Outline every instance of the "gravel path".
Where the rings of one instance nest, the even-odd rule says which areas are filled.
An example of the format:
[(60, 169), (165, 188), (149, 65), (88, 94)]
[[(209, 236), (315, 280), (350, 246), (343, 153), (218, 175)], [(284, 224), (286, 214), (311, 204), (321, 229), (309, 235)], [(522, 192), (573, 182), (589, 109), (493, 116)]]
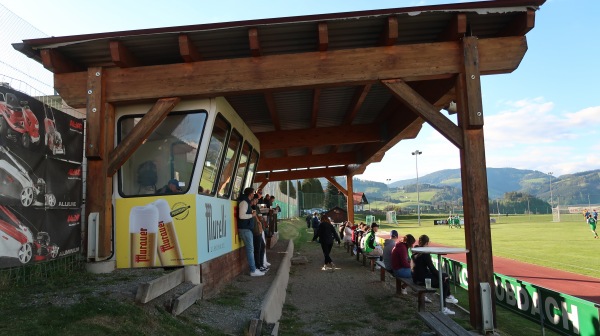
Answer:
[[(292, 265), (285, 306), (279, 329), (279, 335), (420, 335), (430, 329), (416, 317), (417, 305), (415, 296), (410, 294), (399, 297), (394, 296), (395, 289), (388, 283), (379, 282), (379, 271), (372, 272), (347, 253), (343, 246), (334, 245), (331, 256), (336, 267), (334, 271), (322, 271), (323, 257), (320, 245), (316, 243), (307, 243), (300, 250), (296, 250), (295, 255), (305, 256), (309, 262), (304, 265)], [(428, 304), (427, 309), (435, 310), (440, 309), (434, 304)]]

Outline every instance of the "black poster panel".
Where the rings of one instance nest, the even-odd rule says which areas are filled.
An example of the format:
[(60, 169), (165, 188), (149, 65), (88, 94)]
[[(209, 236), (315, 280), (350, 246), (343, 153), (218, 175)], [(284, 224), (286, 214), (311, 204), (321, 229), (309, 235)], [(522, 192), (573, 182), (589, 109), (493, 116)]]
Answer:
[(45, 206), (46, 200), (46, 187), (44, 178), (45, 174), (45, 162), (40, 160), (34, 161), (33, 164), (25, 161), (16, 153), (7, 146), (0, 146), (0, 204), (27, 207), (41, 207)]
[(34, 208), (15, 207), (0, 205), (0, 268), (13, 267), (56, 259), (56, 258), (78, 252), (81, 245), (81, 209), (71, 209), (49, 210)]
[(4, 86), (0, 86), (0, 145), (7, 146), (15, 153), (25, 161), (32, 164), (43, 159), (46, 155), (76, 162), (82, 162), (83, 150), (83, 121), (58, 110), (54, 109), (32, 97), (20, 92)]
[(82, 198), (82, 172), (81, 165), (77, 163), (72, 163), (55, 159), (49, 158), (44, 161), (45, 171), (45, 181), (46, 185), (45, 206), (48, 208), (76, 208), (81, 206)]

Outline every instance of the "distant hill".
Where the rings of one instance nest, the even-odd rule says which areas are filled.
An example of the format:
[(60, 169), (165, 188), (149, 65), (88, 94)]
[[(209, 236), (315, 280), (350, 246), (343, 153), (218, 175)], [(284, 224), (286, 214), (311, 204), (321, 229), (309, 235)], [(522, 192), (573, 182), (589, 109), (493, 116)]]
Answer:
[[(550, 197), (550, 175), (539, 171), (510, 168), (487, 168), (489, 199), (502, 198), (506, 192), (524, 192), (548, 201)], [(565, 175), (558, 177), (552, 177), (552, 190), (554, 205), (558, 202), (563, 205), (588, 204), (600, 204), (600, 169), (588, 171)], [(429, 190), (437, 192), (443, 192), (439, 187), (448, 186), (456, 188), (460, 191), (462, 187), (460, 169), (445, 169), (419, 177), (419, 182), (422, 186), (421, 191)], [(355, 179), (353, 183), (355, 191), (365, 192), (368, 199), (380, 199), (394, 193), (394, 189), (402, 188), (416, 184), (416, 179), (401, 180), (390, 183), (389, 187), (384, 183), (366, 180)], [(343, 178), (337, 178), (338, 182), (345, 187), (347, 181)], [(327, 180), (322, 179), (323, 186), (327, 186)], [(428, 190), (427, 184), (432, 186)]]

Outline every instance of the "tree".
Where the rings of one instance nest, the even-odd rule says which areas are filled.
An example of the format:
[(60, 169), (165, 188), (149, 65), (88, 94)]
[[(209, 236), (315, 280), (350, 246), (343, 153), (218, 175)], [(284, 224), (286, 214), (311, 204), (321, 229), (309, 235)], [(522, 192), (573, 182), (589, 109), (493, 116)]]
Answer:
[(327, 187), (325, 193), (324, 202), (323, 204), (325, 209), (330, 209), (337, 206), (346, 210), (347, 206), (346, 197), (332, 184), (328, 182)]
[[(279, 184), (279, 188), (283, 194), (288, 195), (287, 189), (288, 185), (288, 181), (286, 180), (284, 181), (280, 181)], [(296, 190), (293, 184), (295, 184), (291, 181), (289, 182), (290, 190), (289, 196), (294, 199), (296, 199)]]
[(320, 208), (323, 204), (324, 191), (320, 181), (316, 178), (304, 179), (301, 185), (301, 190), (303, 194), (303, 199), (302, 204), (304, 209)]

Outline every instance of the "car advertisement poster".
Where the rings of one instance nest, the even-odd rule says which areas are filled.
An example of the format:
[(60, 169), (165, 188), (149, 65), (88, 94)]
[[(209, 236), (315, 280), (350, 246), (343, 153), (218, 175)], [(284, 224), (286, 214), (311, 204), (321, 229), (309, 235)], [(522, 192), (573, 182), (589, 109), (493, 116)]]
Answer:
[(81, 165), (83, 157), (83, 121), (53, 108), (32, 97), (13, 89), (6, 85), (0, 85), (0, 268), (17, 266), (34, 262), (44, 261), (78, 252), (81, 245), (81, 233), (82, 178)]
[(158, 196), (116, 199), (116, 206), (115, 237), (116, 243), (116, 258), (117, 268), (134, 268), (172, 266), (191, 265), (198, 264), (197, 248), (196, 205), (196, 195), (162, 195)]

